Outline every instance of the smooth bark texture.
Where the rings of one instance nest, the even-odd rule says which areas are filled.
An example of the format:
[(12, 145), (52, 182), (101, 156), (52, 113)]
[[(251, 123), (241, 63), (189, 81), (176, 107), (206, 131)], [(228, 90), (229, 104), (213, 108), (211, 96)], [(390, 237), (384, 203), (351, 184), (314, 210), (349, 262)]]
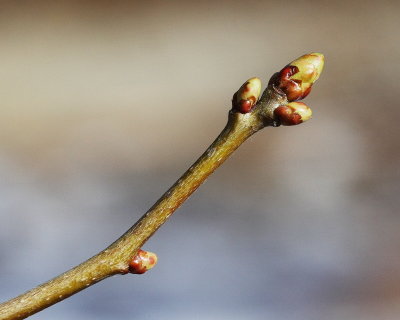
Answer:
[(125, 274), (129, 272), (129, 263), (143, 245), (187, 198), (248, 138), (257, 131), (267, 126), (294, 125), (304, 122), (311, 117), (311, 111), (305, 104), (296, 102), (309, 94), (312, 86), (321, 73), (324, 63), (324, 56), (318, 52), (304, 55), (290, 63), (272, 77), (267, 88), (258, 102), (262, 82), (257, 78), (252, 78), (245, 82), (234, 95), (232, 102), (232, 109), (229, 113), (228, 123), (216, 140), (167, 192), (154, 204), (145, 215), (123, 235), (106, 249), (78, 266), (43, 284), (11, 300), (0, 305), (0, 320), (22, 319), (66, 298), (110, 276), (117, 274)]

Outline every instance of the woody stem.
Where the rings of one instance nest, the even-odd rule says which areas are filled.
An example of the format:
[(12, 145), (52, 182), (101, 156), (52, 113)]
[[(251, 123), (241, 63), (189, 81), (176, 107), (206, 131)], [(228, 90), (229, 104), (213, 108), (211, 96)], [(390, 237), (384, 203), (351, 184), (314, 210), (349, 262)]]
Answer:
[(265, 125), (257, 112), (244, 115), (230, 111), (228, 123), (217, 138), (211, 145), (200, 157), (152, 207), (124, 234), (107, 248), (81, 264), (51, 280), (27, 292), (0, 305), (0, 320), (23, 319), (68, 297), (112, 275), (128, 273), (129, 262), (143, 245), (187, 198), (249, 137)]

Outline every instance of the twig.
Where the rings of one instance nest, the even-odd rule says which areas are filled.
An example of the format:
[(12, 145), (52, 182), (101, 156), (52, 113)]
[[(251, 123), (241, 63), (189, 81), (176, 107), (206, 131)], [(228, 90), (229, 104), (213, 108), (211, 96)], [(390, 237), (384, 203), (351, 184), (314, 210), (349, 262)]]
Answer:
[[(68, 297), (112, 275), (131, 273), (142, 273), (154, 265), (156, 257), (139, 249), (187, 198), (248, 138), (257, 131), (267, 126), (291, 125), (301, 123), (311, 117), (311, 110), (302, 103), (294, 101), (304, 98), (309, 92), (313, 83), (317, 80), (322, 69), (323, 61), (323, 55), (314, 53), (299, 58), (274, 75), (259, 101), (261, 86), (260, 80), (256, 78), (249, 79), (235, 94), (232, 101), (232, 109), (229, 113), (228, 123), (216, 140), (167, 192), (160, 198), (141, 219), (123, 235), (107, 248), (81, 264), (53, 279), (23, 294), (0, 305), (0, 320), (23, 319)], [(150, 258), (151, 262), (145, 260)]]

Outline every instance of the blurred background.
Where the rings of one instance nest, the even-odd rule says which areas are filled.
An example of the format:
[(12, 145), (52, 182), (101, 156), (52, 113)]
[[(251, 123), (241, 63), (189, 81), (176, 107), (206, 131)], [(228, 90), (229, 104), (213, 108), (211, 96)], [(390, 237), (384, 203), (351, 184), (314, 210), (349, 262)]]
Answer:
[(143, 248), (158, 253), (159, 264), (144, 276), (114, 276), (38, 314), (31, 319), (262, 319), (281, 320), (400, 319), (400, 143), (399, 136), (398, 75), (400, 71), (400, 1), (379, 1), (105, 1), (0, 1), (0, 100), (0, 300), (7, 300), (53, 277), (98, 252), (127, 230), (207, 147), (225, 125), (232, 95), (246, 79), (257, 75), (266, 83), (273, 73), (298, 56), (315, 51), (326, 54), (326, 68), (306, 102), (314, 111), (313, 120), (296, 127), (267, 128), (250, 139), (191, 197)]

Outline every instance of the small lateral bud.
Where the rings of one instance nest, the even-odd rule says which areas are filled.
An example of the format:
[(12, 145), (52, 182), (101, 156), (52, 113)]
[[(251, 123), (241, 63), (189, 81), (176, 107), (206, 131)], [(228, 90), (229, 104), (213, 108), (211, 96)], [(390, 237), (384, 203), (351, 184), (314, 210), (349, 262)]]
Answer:
[(308, 120), (312, 117), (312, 110), (305, 104), (301, 102), (291, 102), (286, 105), (282, 105), (278, 107), (274, 110), (274, 115), (278, 123), (285, 126), (297, 125)]
[(285, 93), (289, 102), (304, 99), (310, 92), (312, 86), (319, 77), (322, 71), (324, 64), (324, 55), (320, 53), (312, 53), (304, 55), (285, 66), (282, 70), (271, 78), (270, 82)]
[(149, 270), (155, 266), (157, 262), (157, 255), (154, 253), (145, 251), (140, 249), (130, 262), (129, 265), (129, 272), (135, 274), (142, 274)]
[(252, 108), (257, 102), (260, 96), (261, 92), (261, 82), (259, 78), (255, 77), (246, 81), (239, 89), (234, 95), (232, 101), (232, 109), (244, 114), (250, 112)]

